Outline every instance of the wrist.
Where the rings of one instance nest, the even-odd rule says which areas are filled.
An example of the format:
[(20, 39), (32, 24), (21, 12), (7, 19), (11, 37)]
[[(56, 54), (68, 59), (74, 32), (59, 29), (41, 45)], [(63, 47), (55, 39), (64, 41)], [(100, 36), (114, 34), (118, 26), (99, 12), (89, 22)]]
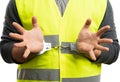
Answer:
[(43, 49), (37, 54), (40, 55), (51, 49), (51, 43), (49, 43), (43, 42)]

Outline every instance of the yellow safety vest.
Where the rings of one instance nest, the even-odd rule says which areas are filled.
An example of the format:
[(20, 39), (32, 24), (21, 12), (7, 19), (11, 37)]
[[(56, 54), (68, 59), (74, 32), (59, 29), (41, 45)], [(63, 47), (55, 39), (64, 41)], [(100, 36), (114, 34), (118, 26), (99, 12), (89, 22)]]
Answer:
[(101, 71), (101, 64), (90, 61), (88, 58), (84, 57), (80, 54), (76, 53), (69, 53), (70, 51), (68, 50), (62, 51), (61, 47), (56, 47), (62, 45), (62, 43), (75, 43), (79, 33), (84, 24), (88, 17), (92, 19), (92, 23), (89, 29), (93, 32), (97, 32), (103, 19), (106, 10), (107, 0), (69, 0), (65, 11), (63, 16), (61, 16), (60, 12), (56, 3), (55, 0), (16, 0), (16, 5), (18, 12), (20, 18), (24, 28), (28, 30), (32, 29), (32, 16), (36, 16), (38, 21), (39, 25), (43, 32), (47, 43), (47, 41), (52, 43), (53, 47), (50, 51), (48, 51), (41, 55), (39, 55), (27, 62), (18, 66), (18, 70), (17, 75), (18, 82), (99, 82), (99, 79)]

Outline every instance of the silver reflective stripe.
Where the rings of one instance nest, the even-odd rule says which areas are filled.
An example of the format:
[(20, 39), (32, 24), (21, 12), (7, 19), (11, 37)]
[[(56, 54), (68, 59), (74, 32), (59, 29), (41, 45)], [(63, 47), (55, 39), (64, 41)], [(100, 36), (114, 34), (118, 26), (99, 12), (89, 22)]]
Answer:
[(100, 76), (92, 76), (94, 77), (81, 78), (64, 78), (63, 77), (62, 82), (100, 82)]
[(44, 36), (44, 38), (45, 42), (50, 43), (51, 43), (51, 47), (54, 48), (60, 48), (61, 49), (61, 53), (75, 54), (79, 54), (78, 53), (76, 46), (76, 43), (68, 42), (62, 42), (60, 46), (59, 43), (59, 36), (57, 35), (46, 35), (48, 36)]
[(59, 36), (57, 35), (46, 35), (48, 36), (44, 36), (44, 38), (45, 42), (50, 43), (51, 43), (52, 47), (55, 47), (59, 45)]
[(60, 73), (59, 69), (18, 69), (17, 72), (17, 79), (20, 80), (35, 80), (48, 81), (59, 81), (60, 79)]

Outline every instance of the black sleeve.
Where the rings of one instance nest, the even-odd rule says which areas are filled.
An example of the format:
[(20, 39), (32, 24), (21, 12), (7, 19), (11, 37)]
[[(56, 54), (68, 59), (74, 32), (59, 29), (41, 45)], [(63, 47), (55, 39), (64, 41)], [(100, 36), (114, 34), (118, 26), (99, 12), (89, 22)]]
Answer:
[(114, 22), (113, 11), (110, 3), (108, 0), (106, 12), (103, 20), (101, 24), (100, 28), (106, 25), (110, 25), (111, 29), (110, 27), (110, 30), (104, 33), (101, 38), (109, 38), (113, 39), (113, 43), (111, 44), (102, 44), (105, 46), (109, 48), (109, 52), (102, 52), (101, 56), (98, 58), (97, 62), (102, 63), (110, 64), (116, 61), (118, 57), (120, 48), (116, 33), (116, 30)]
[(17, 31), (12, 25), (13, 22), (17, 22), (22, 25), (18, 15), (15, 3), (15, 0), (10, 0), (7, 6), (6, 11), (4, 24), (3, 31), (1, 38), (0, 49), (1, 55), (5, 62), (10, 63), (14, 63), (15, 62), (12, 57), (12, 53), (13, 43), (18, 42), (18, 41), (13, 39), (9, 37), (9, 33), (11, 32), (18, 33)]

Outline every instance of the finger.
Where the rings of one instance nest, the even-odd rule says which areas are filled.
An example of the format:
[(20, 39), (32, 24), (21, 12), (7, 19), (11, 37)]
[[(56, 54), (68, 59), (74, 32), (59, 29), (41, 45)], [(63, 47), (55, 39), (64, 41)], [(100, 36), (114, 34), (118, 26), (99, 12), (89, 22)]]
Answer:
[(96, 61), (96, 57), (92, 49), (89, 53), (90, 57), (93, 61)]
[(108, 25), (103, 27), (97, 32), (97, 36), (99, 36), (99, 37), (105, 32), (110, 29), (110, 26)]
[(89, 27), (91, 24), (91, 19), (87, 19), (85, 23), (83, 28), (89, 28)]
[(32, 24), (34, 28), (36, 27), (40, 27), (39, 26), (37, 22), (37, 19), (34, 15), (32, 18)]
[(98, 39), (98, 43), (112, 43), (114, 41), (111, 39), (104, 38), (99, 40)]
[(27, 58), (29, 56), (30, 52), (29, 48), (28, 50), (27, 48), (24, 53), (23, 58)]
[(101, 50), (95, 49), (93, 50), (96, 57), (97, 59), (101, 54)]
[(9, 33), (9, 36), (17, 40), (18, 40), (22, 41), (23, 39), (22, 35), (15, 33)]
[(13, 26), (17, 29), (16, 30), (22, 34), (23, 34), (25, 30), (24, 29), (21, 25), (15, 22), (13, 22)]
[(109, 48), (107, 47), (105, 47), (101, 45), (97, 45), (95, 48), (102, 51), (109, 51)]
[(19, 43), (15, 43), (14, 46), (19, 47), (26, 47), (26, 46), (25, 42), (21, 42)]

